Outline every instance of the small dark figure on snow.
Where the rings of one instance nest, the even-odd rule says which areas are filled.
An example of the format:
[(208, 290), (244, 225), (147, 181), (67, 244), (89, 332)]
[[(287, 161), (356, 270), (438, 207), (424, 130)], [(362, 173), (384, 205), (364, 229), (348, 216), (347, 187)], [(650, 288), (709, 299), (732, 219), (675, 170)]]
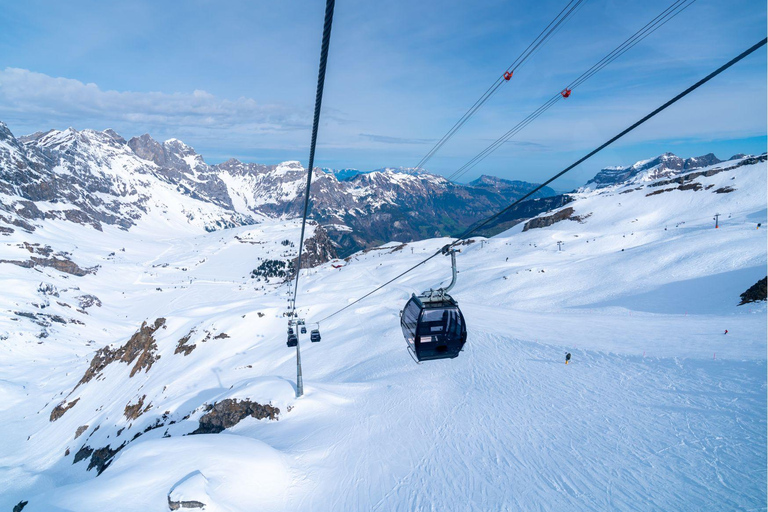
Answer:
[(568, 351), (565, 356), (565, 364), (567, 365), (569, 362), (571, 358), (571, 355)]
[(724, 332), (725, 336), (726, 335), (728, 334), (728, 330), (726, 329)]

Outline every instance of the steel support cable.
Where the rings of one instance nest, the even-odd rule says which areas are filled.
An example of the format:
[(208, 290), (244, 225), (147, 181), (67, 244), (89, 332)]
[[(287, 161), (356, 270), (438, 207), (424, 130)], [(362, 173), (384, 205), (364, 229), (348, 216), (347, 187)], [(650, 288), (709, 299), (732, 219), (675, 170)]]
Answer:
[[(448, 131), (427, 153), (416, 165), (415, 169), (421, 169), (453, 136), (498, 90), (507, 81), (502, 73), (494, 82)], [(506, 71), (513, 71), (529, 58), (531, 54), (549, 39), (557, 28), (563, 24), (585, 0), (570, 0), (560, 12), (513, 62)]]
[[(628, 38), (612, 51), (570, 83), (566, 88), (572, 90), (576, 88), (643, 40), (695, 2), (697, 0), (677, 0), (634, 34)], [(532, 122), (562, 98), (559, 92), (544, 104), (483, 150), (447, 177), (448, 181), (457, 179), (473, 168), (502, 145)]]
[[(562, 18), (547, 32), (546, 36), (539, 41), (525, 56), (517, 65), (514, 69), (515, 72), (520, 69), (523, 65), (543, 44), (547, 40), (553, 36), (559, 29), (563, 23), (565, 21), (583, 4), (583, 0), (578, 0)], [(509, 67), (507, 71), (511, 71)]]
[(450, 181), (459, 177), (474, 166), (504, 143), (515, 134), (520, 131), (553, 105), (562, 98), (558, 93), (530, 114), (511, 129), (492, 143), (482, 151), (460, 167), (445, 179)]
[(655, 17), (637, 31), (596, 63), (577, 78), (570, 83), (569, 88), (578, 82), (588, 75), (594, 70), (610, 59), (624, 48), (630, 44), (651, 27), (656, 25), (681, 4), (689, 0), (676, 0)]
[(477, 225), (468, 229), (453, 242), (448, 244), (417, 264), (368, 293), (320, 320), (322, 322), (338, 314), (387, 286), (437, 256), (443, 254), (449, 249), (455, 247), (491, 222), (557, 179), (649, 120), (675, 103), (762, 47), (768, 42), (768, 37), (759, 42), (697, 82), (633, 124), (555, 175), (506, 207)]
[(320, 60), (317, 83), (313, 123), (310, 148), (309, 162), (304, 202), (303, 214), (296, 272), (291, 316), (295, 316), (297, 295), (301, 265), (306, 223), (309, 212), (310, 189), (312, 178), (318, 129), (324, 86), (334, 9), (335, 0), (326, 0), (325, 16), (321, 48)]
[(527, 199), (540, 190), (617, 140), (621, 138), (656, 115), (675, 103), (755, 51), (766, 44), (768, 38), (765, 38), (727, 63), (705, 77), (633, 124), (555, 175), (503, 209), (476, 226), (469, 229), (459, 236), (456, 242), (449, 244), (452, 248), (460, 241), (465, 239), (505, 213), (521, 202)]
[[(570, 16), (574, 16), (578, 11), (582, 9), (585, 4), (586, 3), (582, 3), (576, 7), (570, 14)], [(536, 55), (544, 46), (541, 46), (534, 51), (530, 53), (528, 57), (529, 59)], [(563, 24), (558, 27), (552, 33), (549, 37), (553, 37), (566, 25)], [(522, 64), (515, 68), (515, 71), (519, 71), (523, 67)]]
[(633, 36), (634, 40), (625, 42), (624, 48), (618, 48), (614, 51), (620, 50), (613, 55), (606, 56), (606, 61), (594, 66), (571, 84), (568, 87), (572, 89), (579, 86), (582, 83), (627, 52), (640, 42), (649, 36), (674, 18), (698, 0), (685, 0), (680, 8), (668, 13), (664, 18), (651, 25), (650, 23)]

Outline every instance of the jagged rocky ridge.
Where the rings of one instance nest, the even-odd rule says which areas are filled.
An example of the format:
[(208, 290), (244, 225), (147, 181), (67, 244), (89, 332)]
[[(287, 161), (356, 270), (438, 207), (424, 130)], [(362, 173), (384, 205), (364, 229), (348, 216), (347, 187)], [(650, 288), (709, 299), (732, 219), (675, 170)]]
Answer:
[[(106, 224), (128, 229), (135, 225), (150, 211), (157, 210), (170, 214), (172, 209), (209, 231), (233, 226), (252, 224), (264, 217), (296, 217), (302, 213), (306, 171), (299, 162), (287, 162), (277, 165), (246, 163), (234, 159), (210, 166), (191, 147), (176, 139), (161, 143), (146, 135), (126, 140), (114, 131), (73, 130), (40, 132), (17, 138), (0, 122), (0, 213), (0, 222), (32, 230), (36, 219), (53, 218), (90, 225), (99, 230)], [(334, 171), (316, 169), (312, 193), (312, 215), (326, 230), (341, 256), (391, 240), (408, 241), (456, 233), (534, 188), (532, 184), (484, 176), (467, 185), (453, 183), (441, 177), (408, 169), (385, 169), (364, 173), (348, 170), (337, 175)], [(537, 194), (540, 198), (555, 193), (547, 188)]]

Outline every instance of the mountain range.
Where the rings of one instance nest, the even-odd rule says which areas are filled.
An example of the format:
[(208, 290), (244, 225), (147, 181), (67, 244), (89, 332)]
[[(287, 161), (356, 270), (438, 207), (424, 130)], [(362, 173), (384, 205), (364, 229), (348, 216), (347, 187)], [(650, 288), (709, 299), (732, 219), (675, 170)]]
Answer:
[[(267, 219), (300, 217), (307, 170), (296, 160), (273, 165), (242, 162), (234, 158), (211, 166), (193, 148), (176, 138), (160, 143), (147, 134), (127, 140), (113, 130), (50, 130), (16, 138), (4, 123), (0, 124), (0, 221), (29, 227), (35, 219), (53, 218), (89, 225), (100, 231), (105, 224), (128, 229), (142, 221), (152, 211), (186, 219), (191, 226), (209, 231), (258, 223)], [(406, 242), (434, 237), (456, 235), (533, 190), (536, 184), (484, 175), (465, 185), (421, 170), (410, 168), (386, 168), (365, 172), (354, 169), (314, 169), (310, 213), (333, 246), (324, 250), (342, 257), (393, 240)], [(722, 162), (712, 153), (685, 160), (669, 152), (628, 166), (604, 168), (576, 192), (600, 189), (622, 183), (668, 177)], [(558, 194), (546, 187), (483, 228), (482, 234), (492, 235), (547, 211), (568, 204), (573, 194)], [(734, 155), (730, 161), (746, 155)]]
[[(211, 166), (191, 147), (176, 138), (160, 143), (147, 134), (127, 140), (112, 130), (53, 130), (16, 138), (5, 124), (0, 123), (0, 193), (10, 196), (2, 202), (7, 214), (14, 213), (29, 221), (41, 218), (59, 218), (100, 228), (102, 224), (115, 225), (125, 229), (135, 225), (149, 211), (159, 209), (169, 215), (184, 215), (191, 223), (209, 230), (257, 223), (266, 218), (297, 217), (302, 213), (306, 171), (299, 162), (289, 161), (276, 165), (246, 163), (233, 159)], [(420, 170), (387, 168), (369, 172), (314, 169), (311, 216), (326, 230), (341, 256), (391, 240), (409, 241), (452, 234), (491, 214), (534, 188), (534, 184), (485, 176), (465, 185)], [(535, 197), (554, 195), (554, 191), (545, 187)]]

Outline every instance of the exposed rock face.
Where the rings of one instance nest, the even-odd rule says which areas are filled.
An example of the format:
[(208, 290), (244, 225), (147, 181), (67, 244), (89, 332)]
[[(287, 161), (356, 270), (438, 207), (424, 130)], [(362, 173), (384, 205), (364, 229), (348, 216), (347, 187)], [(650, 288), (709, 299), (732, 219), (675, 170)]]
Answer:
[(95, 450), (88, 446), (84, 446), (77, 452), (73, 463), (76, 463), (89, 457), (91, 458), (87, 470), (89, 471), (95, 467), (97, 470), (97, 476), (101, 474), (109, 465), (114, 457), (120, 450), (126, 446), (127, 441), (116, 448), (112, 448), (108, 446)]
[(80, 277), (97, 272), (97, 267), (83, 269), (71, 260), (65, 257), (61, 258), (54, 257), (52, 258), (42, 258), (33, 256), (28, 260), (8, 260), (0, 259), (0, 263), (10, 263), (24, 268), (47, 267), (53, 268), (62, 272)]
[(14, 512), (21, 512), (25, 507), (28, 503), (28, 501), (21, 500), (18, 504), (14, 506), (13, 511)]
[(75, 434), (75, 439), (76, 439), (86, 431), (89, 427), (89, 425), (85, 425), (78, 427)]
[(263, 405), (247, 400), (238, 401), (237, 399), (226, 399), (211, 405), (207, 406), (207, 411), (199, 420), (199, 427), (190, 434), (218, 433), (237, 424), (243, 419), (249, 416), (259, 419), (267, 418), (271, 420), (277, 420), (280, 412), (279, 409), (270, 405)]
[[(302, 256), (302, 268), (312, 268), (326, 262), (338, 257), (334, 246), (326, 231), (320, 226), (316, 226), (314, 235), (304, 241), (304, 253)], [(298, 262), (298, 257), (293, 261), (291, 269), (296, 269)]]
[(86, 309), (93, 306), (100, 307), (103, 305), (99, 298), (93, 295), (87, 294), (77, 297), (79, 305), (81, 309)]
[(187, 345), (192, 336), (196, 329), (192, 329), (188, 334), (180, 339), (174, 352), (174, 354), (179, 354), (181, 353), (185, 356), (189, 355), (196, 347), (196, 344)]
[(547, 211), (559, 208), (569, 203), (573, 200), (573, 196), (566, 194), (549, 197), (525, 200), (509, 210), (482, 228), (477, 234), (481, 236), (492, 236), (502, 232), (518, 224)]
[(120, 361), (130, 364), (136, 361), (130, 373), (130, 378), (142, 369), (149, 370), (153, 364), (160, 356), (156, 354), (157, 346), (153, 334), (165, 324), (165, 318), (157, 318), (153, 324), (143, 323), (139, 330), (122, 346), (114, 350), (107, 347), (100, 348), (93, 358), (89, 367), (76, 387), (86, 383), (98, 376), (111, 362)]
[(68, 403), (64, 400), (53, 409), (50, 415), (49, 421), (53, 422), (60, 418), (65, 413), (70, 409), (76, 405), (80, 398), (78, 398)]
[(201, 502), (193, 500), (181, 501), (173, 501), (169, 494), (168, 499), (168, 503), (170, 510), (189, 509), (203, 509), (206, 505)]
[(93, 450), (90, 446), (84, 445), (77, 452), (74, 457), (73, 464), (80, 462), (82, 460), (86, 459), (92, 455)]
[(760, 280), (739, 296), (741, 297), (740, 306), (748, 303), (768, 300), (768, 277), (767, 277)]
[(124, 416), (129, 420), (136, 420), (140, 416), (151, 408), (151, 404), (148, 404), (144, 409), (144, 402), (146, 395), (141, 396), (136, 404), (126, 404), (124, 411)]
[(574, 212), (573, 207), (567, 207), (558, 211), (551, 215), (547, 216), (536, 217), (525, 223), (523, 230), (524, 232), (534, 228), (540, 228), (550, 226), (560, 221), (571, 218)]

